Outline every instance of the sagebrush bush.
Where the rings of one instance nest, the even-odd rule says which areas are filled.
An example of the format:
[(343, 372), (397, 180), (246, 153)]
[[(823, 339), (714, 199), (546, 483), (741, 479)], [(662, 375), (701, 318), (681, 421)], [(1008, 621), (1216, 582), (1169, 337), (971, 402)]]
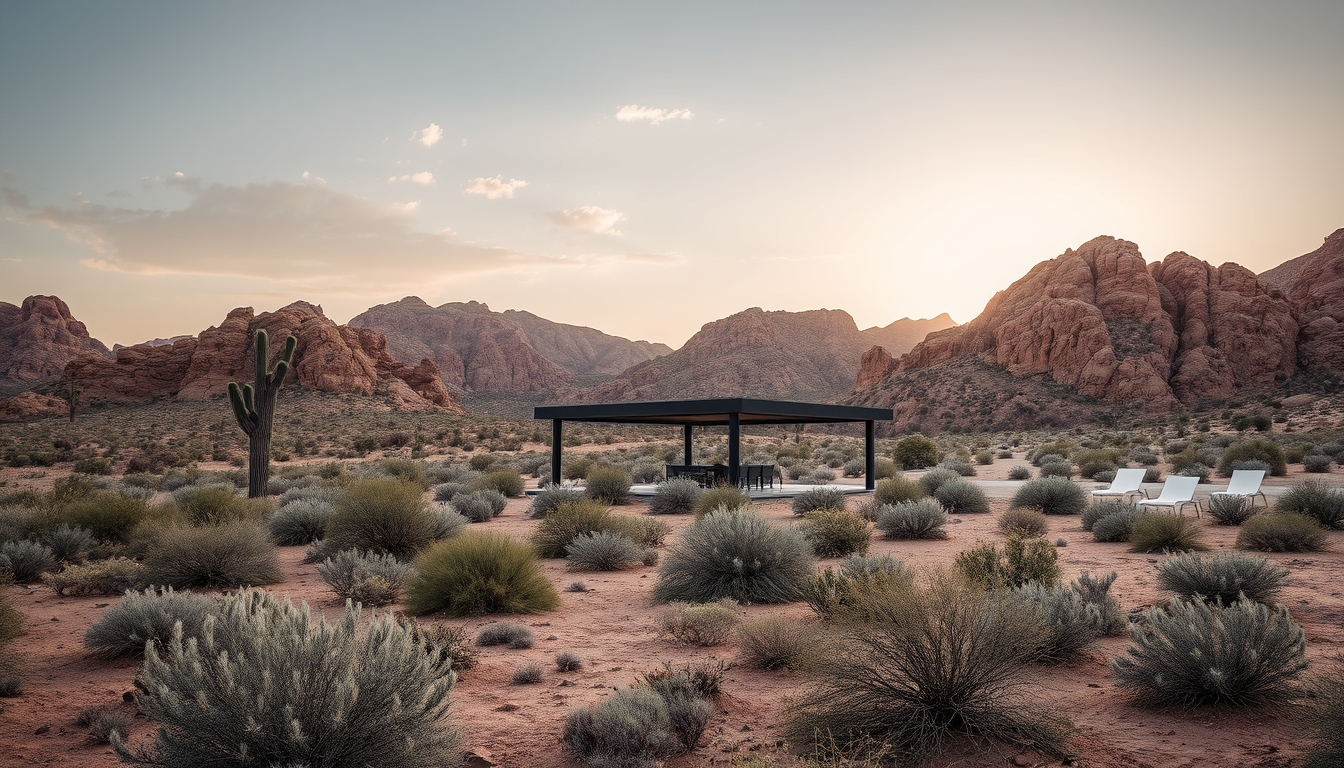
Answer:
[(1151, 513), (1141, 515), (1134, 520), (1130, 533), (1129, 544), (1130, 551), (1147, 553), (1162, 552), (1202, 551), (1208, 548), (1202, 541), (1202, 530), (1199, 524), (1191, 518), (1173, 514)]
[(576, 653), (569, 651), (564, 651), (556, 655), (555, 660), (557, 671), (562, 672), (572, 672), (581, 670), (584, 665), (582, 660)]
[(171, 527), (164, 530), (145, 556), (145, 580), (149, 583), (180, 588), (193, 586), (214, 587), (256, 586), (275, 583), (283, 579), (276, 551), (265, 529), (257, 523), (237, 522), (229, 524), (196, 528), (190, 527)]
[(736, 603), (729, 598), (713, 602), (693, 603), (674, 601), (661, 608), (656, 618), (657, 629), (684, 644), (700, 646), (712, 646), (724, 644), (731, 635), (734, 628), (740, 621)]
[(1316, 552), (1326, 548), (1327, 538), (1323, 529), (1312, 518), (1294, 513), (1275, 513), (1257, 514), (1243, 524), (1236, 540), (1236, 547), (1243, 549), (1274, 552)]
[(1041, 465), (1039, 471), (1040, 478), (1054, 477), (1066, 479), (1071, 478), (1074, 473), (1073, 464), (1068, 461), (1052, 461)]
[(1061, 574), (1056, 548), (1044, 539), (1011, 534), (1001, 550), (995, 543), (983, 543), (957, 554), (954, 560), (954, 567), (968, 583), (988, 590), (1021, 586), (1028, 582), (1035, 582), (1046, 587), (1053, 587), (1058, 583)]
[(812, 546), (815, 556), (823, 558), (847, 556), (853, 554), (866, 554), (871, 542), (872, 526), (857, 513), (842, 509), (820, 508), (805, 513), (803, 521), (799, 526), (807, 540)]
[(963, 477), (975, 476), (976, 471), (973, 465), (969, 461), (956, 457), (945, 459), (941, 466), (942, 467), (952, 471)]
[(458, 494), (452, 500), (451, 507), (470, 522), (475, 523), (487, 522), (502, 512), (503, 505), (499, 503), (505, 501), (503, 495), (491, 489)]
[(475, 490), (491, 489), (497, 491), (507, 497), (513, 497), (522, 495), (524, 490), (524, 482), (520, 473), (515, 469), (498, 469), (487, 473), (473, 483)]
[(165, 648), (172, 637), (175, 625), (180, 624), (182, 636), (188, 638), (201, 637), (206, 618), (217, 610), (217, 601), (212, 598), (188, 592), (176, 592), (170, 587), (160, 592), (153, 586), (141, 592), (128, 591), (121, 601), (104, 612), (101, 618), (85, 632), (83, 644), (92, 651), (105, 656), (137, 656), (145, 653), (147, 642), (158, 648)]
[(535, 684), (540, 682), (543, 676), (543, 670), (541, 665), (536, 662), (529, 662), (515, 668), (512, 673), (510, 679), (513, 684), (518, 685)]
[(469, 520), (455, 510), (449, 505), (443, 504), (430, 510), (434, 520), (434, 540), (442, 540), (456, 536), (469, 525)]
[(147, 653), (138, 705), (160, 728), (154, 740), (134, 752), (116, 736), (112, 744), (124, 761), (167, 766), (194, 766), (238, 763), (241, 753), (250, 765), (378, 765), (402, 768), (432, 768), (457, 760), (457, 731), (442, 724), (455, 676), (449, 665), (427, 651), (410, 630), (384, 615), (357, 632), (358, 608), (349, 607), (340, 622), (313, 621), (306, 605), (299, 607), (261, 591), (246, 591), (222, 598), (219, 612), (197, 643), (184, 643), (179, 633), (169, 644), (170, 664), (157, 652)]
[(660, 568), (653, 595), (660, 601), (707, 602), (727, 597), (742, 603), (765, 603), (788, 602), (799, 599), (803, 582), (811, 576), (812, 551), (802, 532), (793, 527), (774, 525), (754, 511), (715, 511), (693, 523), (671, 547)]
[(61, 596), (119, 595), (144, 583), (145, 568), (141, 563), (121, 557), (69, 566), (58, 573), (48, 573), (43, 576), (43, 582)]
[(533, 498), (528, 512), (533, 519), (544, 517), (561, 504), (577, 502), (585, 498), (582, 490), (577, 488), (552, 484), (545, 484)]
[(983, 490), (967, 481), (958, 479), (941, 485), (933, 492), (933, 496), (949, 514), (985, 514), (989, 512), (989, 501)]
[(804, 492), (795, 497), (792, 502), (792, 510), (795, 515), (803, 515), (809, 512), (820, 509), (830, 509), (843, 510), (847, 504), (844, 492), (839, 489), (829, 488), (815, 488)]
[(1269, 465), (1269, 473), (1274, 476), (1286, 476), (1287, 464), (1283, 451), (1277, 444), (1270, 440), (1248, 440), (1227, 448), (1218, 460), (1218, 465), (1221, 472), (1226, 475), (1231, 475), (1231, 466), (1234, 462), (1249, 460), (1260, 460)]
[(57, 528), (43, 533), (39, 538), (40, 543), (49, 548), (54, 558), (60, 562), (73, 563), (82, 563), (99, 542), (92, 533), (84, 529), (63, 524)]
[(703, 491), (697, 482), (689, 478), (677, 477), (658, 484), (654, 495), (649, 502), (649, 514), (689, 514), (695, 511), (696, 504)]
[[(22, 691), (22, 682), (11, 676), (17, 665), (17, 658), (8, 648), (9, 642), (25, 633), (25, 620), (23, 615), (11, 605), (9, 595), (11, 590), (7, 589), (12, 582), (6, 573), (0, 572), (0, 689), (8, 686)], [(0, 696), (11, 695), (18, 695), (18, 691), (10, 693), (0, 690)]]
[(915, 501), (885, 505), (879, 508), (875, 527), (883, 533), (884, 538), (896, 540), (934, 540), (948, 538), (944, 528), (948, 520), (947, 513), (935, 499), (926, 498)]
[(1101, 608), (1089, 602), (1077, 591), (1070, 587), (1046, 588), (1034, 582), (1029, 582), (1013, 590), (1013, 598), (1020, 610), (1036, 613), (1046, 630), (1038, 650), (1039, 660), (1048, 663), (1059, 663), (1077, 658), (1102, 632), (1104, 620)]
[(407, 588), (406, 609), (415, 615), (440, 612), (455, 616), (495, 613), (534, 613), (553, 609), (560, 603), (555, 588), (541, 571), (535, 551), (528, 545), (516, 542), (503, 533), (469, 531), (454, 538), (435, 544), (415, 561), (419, 572)]
[(470, 484), (458, 482), (444, 482), (434, 486), (433, 491), (434, 500), (438, 502), (450, 502), (458, 495), (470, 492), (471, 488)]
[(1332, 457), (1318, 454), (1316, 455), (1308, 455), (1304, 457), (1302, 462), (1304, 470), (1309, 473), (1329, 473), (1333, 462)]
[(893, 450), (892, 459), (904, 470), (911, 470), (934, 466), (941, 460), (941, 452), (935, 442), (921, 435), (911, 435), (898, 442)]
[(125, 543), (132, 529), (150, 514), (150, 507), (145, 499), (114, 493), (104, 492), (82, 501), (71, 504), (60, 515), (61, 519), (70, 525), (88, 530), (101, 541)]
[(1303, 709), (1301, 718), (1308, 735), (1308, 750), (1303, 762), (1303, 768), (1336, 768), (1344, 763), (1344, 729), (1339, 726), (1344, 720), (1344, 667), (1336, 663), (1332, 669), (1317, 676), (1309, 686), (1310, 698)]
[(587, 764), (596, 768), (640, 768), (660, 765), (663, 758), (689, 751), (695, 744), (712, 714), (712, 706), (702, 698), (679, 695), (665, 697), (649, 686), (619, 690), (599, 704), (587, 708), (572, 710), (565, 722), (563, 739)]
[(1130, 507), (1125, 509), (1105, 516), (1095, 521), (1092, 528), (1093, 537), (1095, 541), (1104, 543), (1129, 542), (1135, 524), (1139, 519), (1157, 513), (1145, 512)]
[(838, 623), (823, 663), (816, 666), (813, 685), (786, 712), (785, 730), (793, 739), (863, 759), (866, 755), (853, 753), (870, 745), (885, 745), (899, 750), (898, 758), (912, 765), (938, 752), (947, 737), (958, 733), (1058, 754), (1071, 729), (1064, 717), (1041, 707), (1031, 691), (1030, 662), (1037, 657), (1045, 633), (1037, 614), (1009, 609), (1004, 594), (973, 590), (950, 578), (936, 578), (926, 587), (864, 597), (862, 611), (871, 620)]
[(384, 553), (367, 553), (356, 550), (344, 550), (318, 564), (316, 569), (319, 577), (339, 596), (372, 607), (378, 607), (396, 601), (405, 585), (415, 574), (415, 567)]
[(1174, 600), (1165, 608), (1152, 608), (1147, 615), (1147, 628), (1131, 627), (1132, 644), (1125, 655), (1111, 661), (1118, 687), (1129, 689), (1136, 704), (1151, 706), (1193, 706), (1201, 704), (1250, 705), (1281, 701), (1292, 693), (1296, 679), (1306, 667), (1304, 632), (1290, 618), (1286, 607), (1280, 606), (1272, 611), (1263, 604), (1244, 599), (1223, 607), (1199, 601)]
[(1094, 577), (1085, 570), (1071, 583), (1070, 588), (1081, 596), (1086, 602), (1097, 607), (1101, 614), (1102, 619), (1100, 627), (1102, 634), (1106, 636), (1117, 636), (1124, 631), (1128, 623), (1127, 617), (1116, 598), (1108, 592), (1119, 575), (1113, 571), (1102, 577)]
[(343, 493), (343, 489), (333, 485), (311, 485), (313, 486), (296, 487), (287, 491), (279, 497), (278, 504), (280, 508), (299, 502), (318, 502), (333, 507)]
[(82, 709), (74, 724), (89, 729), (90, 740), (97, 744), (108, 744), (111, 740), (112, 733), (116, 732), (123, 741), (130, 733), (134, 720), (131, 714), (121, 709), (107, 706), (95, 706)]
[(436, 524), (428, 505), (422, 498), (422, 489), (418, 484), (392, 479), (369, 478), (350, 482), (328, 520), (325, 538), (338, 550), (349, 549), (384, 552), (403, 559), (411, 557), (434, 540)]
[(963, 480), (959, 474), (951, 470), (940, 467), (929, 470), (919, 477), (918, 481), (928, 495), (933, 495), (942, 485)]
[(1293, 486), (1276, 501), (1274, 512), (1296, 513), (1308, 516), (1325, 528), (1335, 528), (1344, 527), (1344, 492), (1318, 481), (1307, 481)]
[(476, 637), (476, 645), (484, 647), (506, 645), (515, 650), (531, 648), (535, 641), (534, 634), (529, 628), (520, 624), (509, 622), (498, 622), (483, 626)]
[(1271, 564), (1265, 557), (1254, 557), (1236, 553), (1221, 553), (1206, 559), (1197, 554), (1185, 553), (1168, 558), (1157, 566), (1157, 583), (1160, 588), (1165, 589), (1184, 599), (1200, 598), (1208, 601), (1229, 605), (1241, 597), (1260, 602), (1268, 602), (1275, 599), (1287, 581), (1288, 571)]
[(1016, 492), (1010, 504), (1010, 508), (1025, 508), (1036, 509), (1047, 515), (1065, 515), (1082, 514), (1088, 507), (1088, 494), (1077, 484), (1065, 477), (1054, 477), (1046, 476), (1029, 481)]
[(1240, 525), (1256, 513), (1249, 497), (1237, 495), (1213, 495), (1208, 500), (1208, 513), (1218, 524), (1232, 526)]
[(50, 548), (31, 540), (8, 541), (0, 545), (0, 571), (6, 572), (15, 582), (26, 583), (36, 580), (44, 573), (56, 569), (57, 562)]
[(238, 521), (259, 522), (269, 510), (269, 503), (263, 499), (250, 499), (238, 496), (232, 485), (210, 484), (199, 486), (187, 486), (174, 492), (174, 503), (185, 519), (195, 525), (215, 525)]
[(458, 673), (471, 670), (477, 665), (476, 653), (472, 651), (464, 628), (443, 624), (424, 626), (413, 620), (397, 615), (395, 620), (410, 631), (415, 642), (424, 648), (425, 652), (442, 663), (450, 664), (452, 669)]
[(1108, 516), (1125, 512), (1135, 508), (1120, 501), (1104, 500), (1094, 502), (1082, 513), (1081, 522), (1084, 531), (1092, 532), (1097, 521)]
[(853, 555), (842, 563), (838, 571), (828, 567), (805, 582), (803, 588), (803, 598), (821, 619), (851, 618), (865, 594), (908, 589), (913, 585), (913, 575), (903, 564), (888, 555), (878, 556)]
[(589, 534), (581, 534), (573, 539), (566, 547), (566, 558), (570, 568), (606, 571), (619, 570), (629, 565), (642, 562), (645, 550), (625, 535), (608, 531), (597, 531)]
[(806, 654), (810, 652), (816, 640), (815, 633), (809, 626), (792, 619), (776, 616), (762, 616), (745, 621), (738, 625), (735, 632), (739, 649), (739, 658), (750, 667), (769, 670), (794, 668)]
[(1016, 481), (1027, 480), (1031, 478), (1031, 472), (1029, 468), (1020, 464), (1009, 469), (1007, 475), (1007, 479)]
[(1029, 537), (1036, 537), (1045, 536), (1049, 531), (1047, 520), (1044, 514), (1035, 508), (1010, 508), (999, 517), (997, 529), (1006, 536), (1016, 534)]
[(609, 466), (595, 467), (589, 472), (585, 481), (585, 494), (592, 499), (608, 505), (620, 505), (628, 502), (631, 483), (631, 479), (628, 473), (620, 467)]
[(897, 504), (922, 499), (928, 495), (923, 485), (916, 481), (910, 480), (902, 476), (895, 476), (878, 481), (876, 484), (873, 498), (881, 505)]
[(579, 536), (604, 531), (624, 533), (623, 523), (603, 504), (590, 499), (578, 502), (563, 503), (552, 510), (541, 520), (531, 535), (531, 541), (543, 558), (558, 558), (566, 556), (566, 548)]
[(267, 523), (272, 541), (281, 546), (296, 546), (307, 545), (323, 537), (329, 519), (333, 511), (333, 506), (324, 502), (311, 500), (301, 500), (292, 502), (279, 508)]
[(702, 517), (711, 512), (723, 508), (733, 510), (749, 508), (751, 504), (750, 496), (741, 489), (735, 486), (721, 484), (703, 491), (696, 502), (694, 513), (697, 518)]

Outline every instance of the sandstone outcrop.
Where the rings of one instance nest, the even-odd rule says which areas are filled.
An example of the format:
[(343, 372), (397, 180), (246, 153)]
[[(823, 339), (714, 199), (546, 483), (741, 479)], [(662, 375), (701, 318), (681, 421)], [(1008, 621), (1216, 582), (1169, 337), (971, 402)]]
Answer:
[(54, 296), (33, 295), (26, 298), (20, 307), (0, 301), (0, 378), (13, 382), (35, 383), (59, 378), (68, 361), (83, 356), (109, 356), (110, 352), (100, 341), (91, 338), (84, 324), (74, 318), (65, 302)]
[(875, 346), (864, 353), (860, 361), (860, 369), (856, 381), (856, 387), (861, 389), (880, 382), (897, 369), (896, 360), (883, 346)]
[(1298, 341), (1298, 365), (1311, 374), (1337, 376), (1344, 375), (1344, 227), (1331, 234), (1320, 248), (1300, 258), (1300, 268), (1286, 291), (1300, 316), (1301, 332)]
[(0, 422), (7, 422), (38, 418), (45, 418), (69, 415), (69, 407), (67, 401), (60, 398), (29, 391), (20, 393), (8, 399), (0, 400)]
[(671, 348), (665, 344), (624, 338), (607, 334), (593, 328), (554, 322), (525, 311), (507, 310), (498, 314), (522, 329), (529, 344), (548, 360), (573, 375), (616, 375), (635, 365), (672, 352)]

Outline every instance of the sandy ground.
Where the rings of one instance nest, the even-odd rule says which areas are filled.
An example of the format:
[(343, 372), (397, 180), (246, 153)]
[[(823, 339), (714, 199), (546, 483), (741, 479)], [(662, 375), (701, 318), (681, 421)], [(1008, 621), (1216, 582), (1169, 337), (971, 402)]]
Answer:
[[(665, 660), (676, 663), (713, 657), (733, 662), (733, 645), (705, 649), (682, 646), (657, 634), (652, 593), (656, 567), (612, 573), (573, 572), (553, 559), (544, 563), (546, 575), (560, 588), (580, 579), (590, 588), (586, 593), (561, 592), (561, 608), (545, 615), (444, 620), (464, 627), (472, 638), (481, 626), (500, 619), (531, 625), (539, 641), (529, 650), (478, 648), (480, 663), (454, 687), (450, 722), (464, 731), (463, 743), (503, 766), (579, 766), (559, 741), (563, 720), (570, 707), (596, 702)], [(1153, 711), (1131, 707), (1110, 674), (1109, 660), (1125, 652), (1127, 638), (1101, 639), (1085, 659), (1062, 667), (1038, 669), (1036, 694), (1070, 714), (1080, 732), (1072, 744), (1079, 766), (1290, 766), (1300, 753), (1297, 730), (1285, 711)], [(73, 723), (81, 708), (97, 703), (135, 708), (122, 702), (139, 665), (136, 661), (106, 661), (86, 655), (81, 637), (115, 598), (62, 598), (41, 585), (9, 587), (14, 605), (28, 616), (28, 634), (14, 642), (23, 659), (24, 695), (0, 701), (0, 766), (98, 767), (118, 764), (109, 747), (89, 744), (86, 731)], [(731, 764), (735, 757), (757, 751), (774, 755), (779, 766), (795, 764), (775, 727), (780, 710), (804, 683), (796, 674), (756, 671), (740, 665), (728, 669), (716, 716), (695, 752), (668, 762), (674, 768)], [(1324, 553), (1269, 555), (1293, 575), (1282, 599), (1307, 633), (1309, 658), (1319, 661), (1340, 655), (1344, 644), (1344, 531), (1330, 533), (1330, 550)], [(1162, 557), (1129, 553), (1122, 544), (1095, 544), (1075, 517), (1052, 519), (1049, 537), (1068, 541), (1058, 552), (1067, 579), (1084, 570), (1121, 573), (1112, 591), (1127, 611), (1141, 610), (1166, 599), (1155, 587), (1154, 567)], [(871, 552), (892, 555), (918, 568), (947, 567), (956, 553), (980, 541), (1001, 539), (994, 526), (1009, 502), (995, 498), (990, 515), (963, 515), (948, 527), (948, 541), (890, 542), (874, 538)], [(285, 581), (270, 588), (334, 618), (343, 606), (302, 560), (302, 547), (281, 548)], [(933, 763), (941, 767), (1011, 764), (1012, 752), (984, 753), (961, 744)], [(482, 525), (524, 539), (536, 524), (527, 518), (528, 499), (512, 499), (503, 515)], [(782, 615), (805, 621), (814, 620), (805, 603), (742, 607), (745, 616)], [(521, 686), (508, 682), (514, 668), (534, 660), (548, 670), (540, 684)], [(1215, 552), (1231, 548), (1237, 532), (1204, 519), (1206, 539)], [(555, 672), (554, 656), (561, 651), (574, 651), (586, 662), (581, 672)], [(763, 514), (783, 524), (794, 520), (786, 501), (761, 506)], [(1002, 478), (1018, 458), (979, 468), (980, 479)], [(149, 737), (154, 726), (138, 715), (133, 740)], [(692, 519), (679, 516), (663, 518), (674, 526), (673, 540)], [(1021, 764), (1062, 765), (1039, 755), (1025, 755)], [(644, 503), (617, 508), (620, 514), (643, 514)], [(1323, 476), (1338, 484), (1344, 474)]]

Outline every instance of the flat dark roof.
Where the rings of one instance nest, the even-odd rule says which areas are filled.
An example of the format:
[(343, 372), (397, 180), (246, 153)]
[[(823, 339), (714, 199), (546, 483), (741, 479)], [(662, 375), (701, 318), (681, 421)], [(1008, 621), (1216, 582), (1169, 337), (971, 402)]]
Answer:
[(782, 401), (745, 398), (714, 398), (708, 399), (578, 405), (539, 406), (534, 409), (534, 418), (589, 422), (685, 425), (728, 425), (730, 413), (739, 414), (739, 424), (785, 424), (858, 422), (892, 420), (894, 412), (890, 409), (803, 402)]

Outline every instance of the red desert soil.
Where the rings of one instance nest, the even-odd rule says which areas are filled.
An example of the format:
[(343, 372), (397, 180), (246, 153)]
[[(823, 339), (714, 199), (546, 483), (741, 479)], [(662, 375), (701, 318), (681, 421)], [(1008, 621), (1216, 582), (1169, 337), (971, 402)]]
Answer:
[[(545, 561), (545, 572), (560, 589), (579, 579), (590, 587), (587, 593), (561, 592), (561, 609), (539, 616), (493, 616), (447, 621), (465, 627), (469, 636), (491, 621), (520, 621), (532, 627), (539, 641), (527, 650), (478, 649), (480, 666), (466, 673), (454, 689), (449, 721), (464, 731), (463, 746), (487, 754), (500, 766), (579, 766), (559, 741), (563, 720), (570, 707), (594, 703), (666, 659), (675, 664), (712, 657), (734, 661), (734, 647), (690, 648), (658, 636), (651, 594), (657, 568), (601, 573), (568, 571), (560, 560)], [(1124, 653), (1128, 639), (1103, 638), (1084, 661), (1037, 671), (1035, 695), (1067, 711), (1080, 731), (1073, 745), (1079, 766), (1288, 766), (1296, 763), (1298, 732), (1285, 709), (1158, 711), (1130, 707), (1110, 676), (1109, 660)], [(97, 704), (120, 705), (138, 669), (138, 661), (107, 661), (88, 656), (80, 640), (115, 597), (61, 598), (41, 585), (9, 587), (13, 602), (28, 618), (28, 634), (14, 642), (23, 659), (24, 695), (0, 701), (0, 766), (100, 767), (119, 764), (109, 747), (88, 744), (86, 730), (73, 724), (81, 708)], [(727, 672), (717, 714), (697, 750), (667, 763), (673, 768), (730, 764), (735, 756), (756, 751), (773, 755), (780, 766), (795, 764), (775, 725), (783, 705), (804, 683), (797, 675), (734, 666)], [(1282, 599), (1307, 632), (1309, 658), (1324, 661), (1344, 651), (1344, 532), (1335, 531), (1324, 553), (1268, 555), (1292, 574)], [(1058, 551), (1067, 579), (1084, 570), (1121, 573), (1112, 591), (1127, 611), (1144, 609), (1166, 598), (1155, 586), (1154, 567), (1163, 557), (1128, 553), (1123, 545), (1094, 543), (1075, 517), (1052, 519), (1049, 537), (1069, 542)], [(997, 499), (989, 515), (965, 515), (948, 527), (950, 539), (936, 542), (888, 542), (875, 537), (871, 552), (892, 555), (920, 569), (948, 567), (955, 554), (981, 540), (999, 540), (994, 523), (1009, 502)], [(302, 558), (302, 547), (281, 548), (285, 580), (269, 588), (332, 618), (343, 608)], [(1014, 752), (987, 753), (955, 744), (935, 766), (1010, 765)], [(523, 539), (536, 524), (527, 518), (528, 499), (512, 499), (502, 516), (482, 525)], [(745, 616), (782, 615), (809, 622), (813, 618), (806, 604), (743, 606)], [(1214, 552), (1232, 548), (1237, 529), (1218, 526), (1204, 518), (1204, 534)], [(539, 685), (511, 685), (512, 669), (533, 660), (548, 670)], [(575, 651), (586, 664), (580, 672), (558, 673), (552, 659), (561, 651)], [(785, 525), (794, 520), (786, 501), (763, 505), (763, 514)], [(1000, 478), (1018, 458), (981, 469), (981, 478)], [(154, 725), (138, 716), (132, 742), (150, 737)], [(1025, 754), (1025, 764), (1060, 765), (1060, 760)], [(673, 538), (692, 521), (687, 516), (672, 516)], [(637, 515), (647, 510), (643, 502), (617, 508), (621, 514)]]

